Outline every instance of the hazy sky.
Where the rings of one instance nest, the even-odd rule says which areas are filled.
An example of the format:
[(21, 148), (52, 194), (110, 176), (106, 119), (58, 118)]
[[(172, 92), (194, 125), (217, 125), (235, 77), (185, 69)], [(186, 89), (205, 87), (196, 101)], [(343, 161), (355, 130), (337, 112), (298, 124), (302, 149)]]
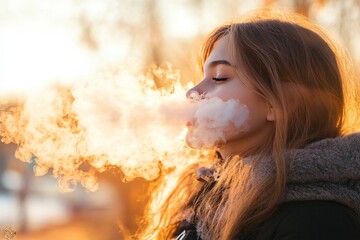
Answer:
[[(120, 1), (116, 0), (89, 0), (85, 1), (63, 0), (54, 1), (40, 0), (0, 0), (0, 94), (22, 92), (40, 88), (50, 82), (70, 83), (76, 80), (92, 77), (100, 70), (118, 66), (130, 58), (145, 59), (148, 49), (146, 39), (149, 33), (148, 9), (146, 3), (151, 1), (137, 0)], [(203, 1), (201, 6), (193, 5), (195, 1), (185, 0), (176, 0), (170, 1), (158, 0), (154, 18), (161, 28), (165, 38), (174, 41), (192, 38), (206, 33), (216, 25), (257, 7), (261, 4), (262, 0), (250, 1), (220, 1)], [(338, 19), (341, 14), (338, 1), (328, 1), (329, 3), (320, 9), (315, 6), (314, 19), (330, 30), (338, 34), (338, 30), (341, 23)], [(352, 32), (345, 43), (356, 46), (359, 38), (357, 31), (348, 31)], [(348, 21), (359, 19), (359, 11), (352, 11), (346, 16)], [(360, 48), (352, 47), (351, 51), (356, 59), (360, 59)], [(277, 3), (289, 8), (288, 1), (282, 0)]]

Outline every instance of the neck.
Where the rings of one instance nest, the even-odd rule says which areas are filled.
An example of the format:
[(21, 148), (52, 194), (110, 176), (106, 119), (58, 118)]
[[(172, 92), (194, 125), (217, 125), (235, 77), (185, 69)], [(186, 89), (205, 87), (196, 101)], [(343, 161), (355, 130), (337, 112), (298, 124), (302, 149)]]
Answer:
[(273, 137), (273, 128), (269, 126), (254, 134), (254, 133), (249, 134), (235, 140), (231, 140), (217, 147), (217, 151), (222, 155), (220, 156), (224, 159), (230, 158), (235, 155), (238, 155), (242, 157), (248, 157), (246, 156), (257, 154), (261, 152), (271, 152), (272, 147), (270, 139), (274, 138)]

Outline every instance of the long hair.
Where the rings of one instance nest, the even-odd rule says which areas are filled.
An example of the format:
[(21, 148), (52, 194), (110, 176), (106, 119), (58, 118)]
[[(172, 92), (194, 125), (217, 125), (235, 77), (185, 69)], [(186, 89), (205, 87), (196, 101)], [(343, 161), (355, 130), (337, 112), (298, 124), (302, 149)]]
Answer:
[[(169, 219), (161, 223), (169, 225), (169, 221), (181, 212), (190, 212), (196, 221), (201, 239), (232, 239), (240, 234), (250, 232), (272, 213), (284, 196), (286, 181), (286, 165), (284, 155), (286, 149), (303, 147), (308, 143), (321, 139), (341, 136), (350, 131), (348, 127), (354, 123), (355, 115), (350, 116), (348, 109), (354, 104), (353, 97), (350, 91), (355, 89), (346, 84), (352, 83), (351, 71), (347, 68), (349, 63), (345, 53), (318, 27), (299, 16), (261, 12), (259, 17), (252, 17), (220, 26), (208, 36), (202, 48), (199, 61), (201, 69), (220, 37), (228, 36), (230, 40), (229, 48), (240, 79), (253, 87), (258, 95), (267, 101), (275, 110), (275, 119), (273, 129), (263, 141), (244, 156), (237, 156), (223, 161), (221, 178), (215, 183), (194, 183), (192, 170), (185, 173), (180, 187), (169, 197), (168, 202), (176, 202), (179, 206), (164, 204), (164, 219)], [(275, 166), (274, 174), (266, 177), (254, 176), (257, 164), (265, 157), (271, 157)], [(175, 227), (164, 230), (166, 236), (170, 236)], [(181, 199), (190, 199), (184, 202), (174, 200), (180, 198), (177, 191), (181, 192)], [(240, 75), (246, 78), (241, 79)]]

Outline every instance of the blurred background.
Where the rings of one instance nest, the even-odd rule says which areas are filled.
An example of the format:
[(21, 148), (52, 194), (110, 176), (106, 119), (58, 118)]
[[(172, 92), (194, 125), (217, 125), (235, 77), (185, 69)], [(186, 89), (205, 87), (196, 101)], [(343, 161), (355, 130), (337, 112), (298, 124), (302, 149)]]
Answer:
[[(131, 62), (140, 63), (144, 71), (154, 64), (159, 66), (168, 62), (180, 71), (182, 83), (195, 82), (201, 79), (196, 66), (198, 50), (205, 35), (220, 23), (237, 17), (251, 10), (267, 7), (285, 9), (302, 14), (323, 26), (345, 45), (351, 55), (357, 71), (360, 60), (360, 0), (191, 0), (31, 0), (0, 0), (0, 99), (6, 103), (16, 104), (16, 99), (21, 99), (22, 95), (51, 83), (58, 82), (70, 85), (75, 81), (92, 77), (101, 71), (111, 71)], [(90, 192), (79, 186), (72, 192), (65, 193), (59, 190), (56, 180), (49, 174), (36, 178), (33, 173), (33, 165), (17, 160), (14, 155), (16, 146), (0, 143), (0, 240), (3, 227), (12, 226), (17, 232), (17, 239), (25, 240), (59, 239), (100, 240), (128, 239), (137, 229), (146, 203), (149, 198), (149, 183), (139, 178), (127, 183), (121, 182), (121, 172), (116, 169), (111, 169), (99, 175), (99, 189), (95, 192)], [(156, 86), (161, 87), (163, 83), (154, 77)]]

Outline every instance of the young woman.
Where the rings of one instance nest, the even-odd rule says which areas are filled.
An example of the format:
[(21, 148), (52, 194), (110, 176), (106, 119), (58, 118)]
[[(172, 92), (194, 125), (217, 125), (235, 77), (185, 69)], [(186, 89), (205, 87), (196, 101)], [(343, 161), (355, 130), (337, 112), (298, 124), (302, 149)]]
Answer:
[[(165, 206), (158, 239), (248, 239), (305, 240), (360, 239), (360, 134), (351, 134), (356, 112), (354, 95), (350, 93), (352, 79), (343, 53), (318, 27), (299, 17), (284, 15), (271, 16), (271, 14), (223, 25), (213, 31), (207, 39), (202, 49), (201, 61), (204, 77), (202, 81), (188, 92), (187, 97), (191, 98), (194, 92), (207, 99), (218, 98), (225, 102), (234, 99), (247, 107), (250, 116), (241, 127), (231, 126), (224, 130), (224, 137), (214, 147), (219, 156), (218, 162), (210, 169), (200, 169), (195, 177), (194, 168), (189, 170)], [(187, 142), (192, 147), (193, 121), (188, 126)]]

